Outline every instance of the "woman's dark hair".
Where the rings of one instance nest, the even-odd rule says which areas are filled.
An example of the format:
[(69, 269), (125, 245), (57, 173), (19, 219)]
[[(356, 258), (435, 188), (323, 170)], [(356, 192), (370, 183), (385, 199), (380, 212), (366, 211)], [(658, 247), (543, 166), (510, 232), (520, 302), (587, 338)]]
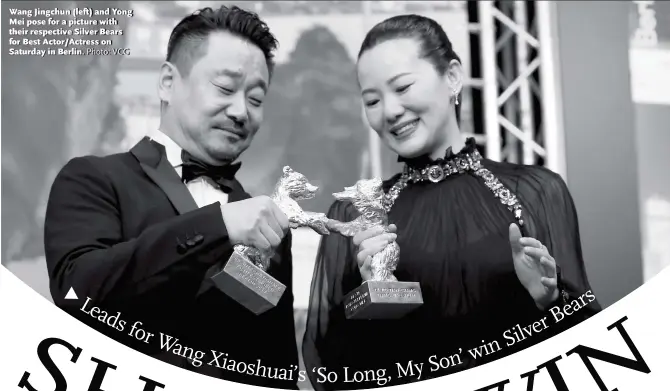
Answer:
[[(420, 45), (420, 57), (425, 59), (432, 63), (438, 73), (442, 75), (447, 71), (449, 64), (452, 60), (462, 61), (453, 49), (451, 42), (443, 28), (434, 19), (414, 14), (405, 14), (389, 18), (375, 25), (365, 36), (358, 55), (358, 59), (367, 51), (384, 42), (395, 39), (408, 38), (416, 39)], [(460, 121), (460, 105), (456, 105), (455, 109), (457, 121)], [(459, 92), (459, 101), (462, 94)]]
[(266, 23), (259, 18), (257, 14), (234, 6), (230, 7), (222, 6), (216, 10), (208, 7), (199, 10), (181, 20), (174, 28), (169, 39), (166, 60), (174, 64), (183, 74), (188, 74), (195, 60), (206, 54), (206, 48), (204, 44), (210, 33), (218, 31), (226, 31), (241, 38), (245, 39), (262, 50), (271, 76), (274, 66), (274, 52), (279, 44)]

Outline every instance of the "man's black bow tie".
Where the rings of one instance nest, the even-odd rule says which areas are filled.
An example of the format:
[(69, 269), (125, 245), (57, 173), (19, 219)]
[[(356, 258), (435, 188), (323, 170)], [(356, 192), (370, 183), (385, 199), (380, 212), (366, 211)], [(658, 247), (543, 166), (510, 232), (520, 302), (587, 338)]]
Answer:
[(199, 160), (184, 150), (182, 150), (181, 159), (182, 157), (182, 181), (186, 183), (199, 177), (205, 176), (210, 178), (219, 185), (222, 191), (229, 194), (236, 186), (235, 175), (241, 166), (241, 163), (228, 164), (223, 166), (213, 166)]

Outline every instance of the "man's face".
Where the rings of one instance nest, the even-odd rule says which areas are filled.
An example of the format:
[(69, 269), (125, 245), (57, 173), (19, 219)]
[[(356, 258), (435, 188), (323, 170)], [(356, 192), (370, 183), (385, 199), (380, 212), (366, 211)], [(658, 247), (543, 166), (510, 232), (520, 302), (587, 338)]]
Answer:
[(215, 164), (234, 160), (249, 147), (263, 119), (263, 104), (269, 83), (269, 72), (264, 55), (260, 48), (245, 40), (226, 32), (215, 32), (204, 42), (205, 48), (204, 57), (196, 58), (188, 75), (175, 75), (171, 87), (169, 104), (176, 127), (181, 128), (186, 144), (192, 149), (191, 153), (211, 164)]

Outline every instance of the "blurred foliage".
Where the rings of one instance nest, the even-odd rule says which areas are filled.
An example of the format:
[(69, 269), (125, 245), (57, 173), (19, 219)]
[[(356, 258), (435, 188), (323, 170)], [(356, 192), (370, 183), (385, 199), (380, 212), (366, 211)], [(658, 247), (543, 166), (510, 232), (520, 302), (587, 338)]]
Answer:
[[(42, 231), (45, 205), (52, 181), (59, 169), (72, 157), (87, 154), (100, 154), (112, 152), (109, 147), (123, 137), (123, 122), (113, 98), (116, 75), (121, 56), (10, 56), (3, 52), (2, 78), (4, 83), (2, 90), (3, 109), (2, 124), (2, 260), (39, 256), (43, 254), (43, 240)], [(3, 24), (8, 25), (8, 8), (35, 9), (68, 9), (88, 7), (95, 9), (114, 7), (128, 9), (128, 1), (23, 1), (19, 2), (3, 2)], [(125, 35), (112, 37), (115, 47), (124, 47)], [(128, 18), (118, 18), (117, 29), (125, 29)], [(7, 29), (3, 29), (3, 40), (8, 41)], [(55, 19), (65, 19), (73, 16), (51, 16)]]
[(278, 65), (273, 76), (272, 85), (266, 101), (264, 124), (250, 149), (244, 156), (243, 170), (255, 174), (242, 181), (253, 194), (270, 194), (283, 166), (288, 165), (307, 176), (313, 184), (321, 187), (316, 199), (300, 202), (304, 209), (325, 212), (334, 200), (331, 194), (351, 185), (360, 178), (362, 167), (361, 157), (368, 147), (368, 130), (363, 126), (359, 92), (356, 82), (354, 62), (332, 32), (324, 27), (317, 26), (302, 33), (288, 62)]

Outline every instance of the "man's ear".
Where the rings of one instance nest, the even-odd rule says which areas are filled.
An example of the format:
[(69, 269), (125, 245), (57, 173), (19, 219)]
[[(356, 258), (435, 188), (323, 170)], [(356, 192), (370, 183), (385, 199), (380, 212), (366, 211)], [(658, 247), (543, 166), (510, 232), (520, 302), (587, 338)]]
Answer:
[(158, 87), (158, 94), (161, 101), (169, 104), (172, 96), (175, 81), (179, 77), (179, 72), (177, 68), (171, 63), (166, 61), (162, 64), (159, 72)]

